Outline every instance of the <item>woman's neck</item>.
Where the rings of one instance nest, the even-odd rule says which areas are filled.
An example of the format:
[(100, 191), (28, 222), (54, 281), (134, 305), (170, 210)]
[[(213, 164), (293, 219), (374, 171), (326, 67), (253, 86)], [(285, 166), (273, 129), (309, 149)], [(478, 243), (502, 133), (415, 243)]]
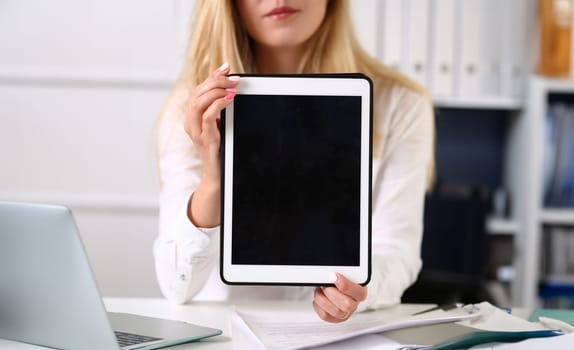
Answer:
[(301, 47), (277, 48), (260, 45), (257, 45), (255, 49), (255, 59), (258, 73), (265, 74), (293, 74), (298, 73), (298, 68), (304, 53), (304, 49)]

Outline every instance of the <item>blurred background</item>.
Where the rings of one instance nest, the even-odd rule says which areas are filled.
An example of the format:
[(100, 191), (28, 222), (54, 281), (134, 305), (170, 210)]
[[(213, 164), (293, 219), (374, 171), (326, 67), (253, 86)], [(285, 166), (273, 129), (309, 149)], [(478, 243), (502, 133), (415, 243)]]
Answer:
[[(539, 305), (574, 309), (574, 83), (570, 67), (574, 0), (351, 0), (351, 7), (357, 35), (366, 49), (387, 64), (417, 80), (429, 90), (436, 108), (437, 162), (436, 184), (427, 197), (423, 251), (425, 265), (418, 282), (406, 293), (404, 301), (465, 302), (488, 300), (502, 306)], [(178, 73), (186, 42), (194, 0), (54, 0), (50, 1), (0, 0), (0, 199), (63, 204), (72, 207), (103, 296), (160, 297), (155, 279), (151, 247), (157, 232), (157, 184), (153, 126), (158, 113)]]

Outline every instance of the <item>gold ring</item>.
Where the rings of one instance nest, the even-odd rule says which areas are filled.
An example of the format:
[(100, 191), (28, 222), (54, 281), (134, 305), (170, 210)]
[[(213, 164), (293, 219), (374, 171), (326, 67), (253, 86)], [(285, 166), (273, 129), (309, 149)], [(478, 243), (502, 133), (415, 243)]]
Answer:
[(342, 317), (340, 317), (341, 320), (345, 320), (350, 316), (350, 312), (346, 312)]

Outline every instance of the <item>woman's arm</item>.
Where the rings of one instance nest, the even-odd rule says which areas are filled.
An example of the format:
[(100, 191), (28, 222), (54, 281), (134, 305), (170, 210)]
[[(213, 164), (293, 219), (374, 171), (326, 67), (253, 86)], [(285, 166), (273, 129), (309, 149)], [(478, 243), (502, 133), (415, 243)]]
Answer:
[(160, 204), (159, 235), (154, 244), (154, 254), (157, 278), (163, 294), (169, 299), (178, 303), (185, 303), (202, 289), (217, 260), (219, 247), (219, 139), (218, 120), (220, 111), (231, 102), (237, 81), (229, 81), (226, 75), (229, 67), (213, 72), (211, 77), (188, 93), (186, 89), (180, 88), (174, 92), (168, 101), (158, 124), (158, 163), (160, 182)]
[(188, 95), (187, 91), (181, 89), (174, 92), (167, 103), (158, 125), (158, 163), (160, 183), (159, 206), (159, 234), (154, 244), (154, 256), (157, 279), (162, 292), (167, 299), (179, 303), (185, 303), (202, 288), (217, 258), (216, 252), (218, 248), (214, 238), (218, 235), (219, 228), (200, 229), (191, 222), (188, 215), (190, 198), (200, 184), (202, 163), (192, 142), (184, 130), (183, 121)]
[(374, 157), (373, 168), (373, 192), (372, 235), (373, 268), (367, 299), (359, 309), (382, 307), (399, 303), (403, 292), (415, 281), (422, 264), (420, 256), (420, 247), (422, 242), (424, 201), (430, 163), (432, 159), (434, 136), (434, 113), (429, 98), (406, 88), (396, 88), (392, 95), (384, 97), (386, 101), (393, 101), (386, 111), (381, 125), (377, 126), (383, 131), (382, 149), (379, 157)]

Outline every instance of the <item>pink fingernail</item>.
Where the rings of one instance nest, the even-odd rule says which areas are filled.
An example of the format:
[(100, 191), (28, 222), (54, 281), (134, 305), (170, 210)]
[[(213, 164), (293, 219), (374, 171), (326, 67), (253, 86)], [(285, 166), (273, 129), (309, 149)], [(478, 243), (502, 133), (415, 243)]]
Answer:
[(333, 273), (330, 274), (330, 279), (332, 283), (336, 283), (338, 279), (338, 275), (337, 274), (333, 272)]
[(235, 82), (240, 80), (240, 77), (238, 76), (231, 76), (227, 78), (231, 81), (234, 81)]
[(224, 99), (228, 100), (232, 100), (234, 98), (235, 94), (236, 93), (231, 92), (224, 96)]
[(229, 68), (229, 63), (226, 62), (222, 64), (217, 70), (221, 72), (224, 71)]

